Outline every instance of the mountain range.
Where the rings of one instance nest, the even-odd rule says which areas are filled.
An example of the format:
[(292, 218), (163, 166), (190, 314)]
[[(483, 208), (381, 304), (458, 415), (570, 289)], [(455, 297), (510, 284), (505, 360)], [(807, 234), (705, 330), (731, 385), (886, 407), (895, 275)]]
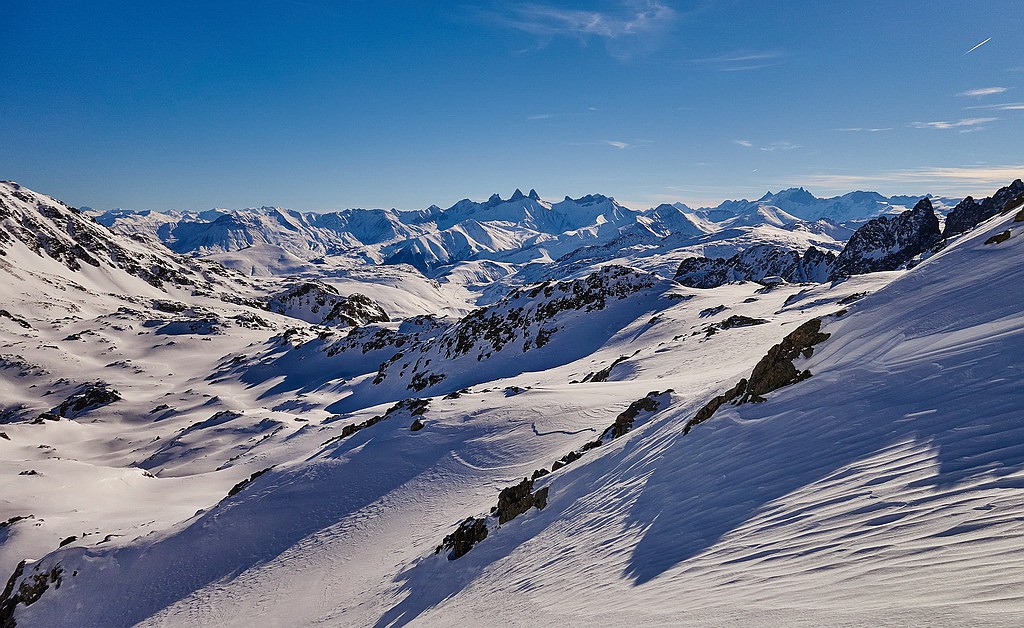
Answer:
[(1020, 355), (1024, 350), (1024, 186), (1019, 179), (983, 198), (889, 197), (861, 191), (821, 200), (800, 188), (698, 210), (672, 204), (634, 211), (601, 194), (549, 203), (533, 191), (415, 211), (357, 209), (316, 215), (273, 208), (166, 213), (80, 210), (13, 182), (0, 182), (0, 571), (0, 626), (267, 625), (572, 625), (769, 623), (791, 625), (938, 624), (1015, 625), (1024, 609), (1024, 460)]

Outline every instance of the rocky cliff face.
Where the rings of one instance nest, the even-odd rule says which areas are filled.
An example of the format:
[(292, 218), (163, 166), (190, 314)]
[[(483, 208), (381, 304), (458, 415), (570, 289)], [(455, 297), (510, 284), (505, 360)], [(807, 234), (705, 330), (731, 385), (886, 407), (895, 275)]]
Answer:
[[(587, 324), (607, 316), (595, 314), (631, 299), (639, 293), (659, 293), (670, 287), (669, 282), (648, 273), (621, 266), (606, 266), (586, 277), (564, 282), (547, 282), (516, 290), (494, 304), (474, 311), (431, 340), (413, 343), (380, 365), (373, 384), (393, 383), (412, 391), (421, 391), (439, 384), (454, 375), (464, 379), (467, 374), (495, 368), (515, 374), (533, 364), (532, 360), (523, 361), (524, 355), (550, 352), (545, 347), (550, 341), (570, 342), (562, 332), (569, 329), (577, 342), (583, 342), (592, 334)], [(568, 344), (555, 350), (556, 354), (572, 346)], [(468, 383), (462, 381), (455, 389)]]
[(790, 282), (825, 281), (836, 259), (836, 254), (811, 247), (802, 255), (796, 251), (766, 244), (752, 247), (726, 259), (697, 257), (684, 260), (677, 269), (676, 280), (689, 287), (700, 288), (712, 288), (734, 281), (750, 281), (761, 282), (766, 279), (778, 277)]
[(0, 181), (0, 259), (16, 264), (11, 258), (12, 250), (21, 243), (37, 256), (51, 258), (75, 273), (86, 267), (119, 269), (156, 287), (168, 285), (188, 286), (201, 292), (210, 292), (214, 284), (239, 279), (222, 266), (155, 250), (154, 243), (142, 236), (132, 238), (114, 233), (77, 209), (48, 196), (36, 193), (12, 181)]
[(1017, 179), (1007, 186), (1001, 188), (992, 196), (979, 201), (970, 196), (964, 198), (947, 216), (942, 235), (945, 239), (965, 232), (969, 230), (1007, 208), (1008, 205), (1013, 205), (1024, 193), (1024, 183), (1021, 179)]
[(272, 298), (267, 305), (269, 310), (316, 324), (345, 327), (364, 325), (369, 323), (388, 322), (389, 318), (380, 305), (368, 297), (358, 294), (343, 296), (330, 285), (314, 281), (307, 281), (295, 285)]
[(898, 269), (928, 249), (941, 239), (938, 219), (929, 199), (925, 198), (918, 202), (913, 208), (895, 217), (884, 216), (870, 221), (856, 231), (836, 260), (830, 275), (832, 279), (853, 275)]

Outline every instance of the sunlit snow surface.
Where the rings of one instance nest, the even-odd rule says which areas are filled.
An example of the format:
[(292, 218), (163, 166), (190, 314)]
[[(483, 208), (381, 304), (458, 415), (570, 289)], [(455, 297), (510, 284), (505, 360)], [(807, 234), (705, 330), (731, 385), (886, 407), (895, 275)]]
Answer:
[[(659, 278), (591, 312), (560, 312), (550, 343), (524, 351), (521, 344), (452, 361), (451, 381), (419, 392), (405, 388), (409, 374), (371, 384), (388, 350), (356, 350), (344, 330), (328, 335), (302, 321), (174, 288), (168, 293), (105, 265), (76, 272), (14, 246), (1, 261), (5, 308), (30, 325), (0, 317), (0, 354), (21, 356), (28, 365), (0, 370), (0, 399), (30, 418), (59, 404), (80, 382), (104, 380), (125, 398), (72, 420), (0, 423), (1, 518), (33, 514), (0, 531), (0, 567), (5, 575), (27, 557), (26, 574), (60, 565), (64, 580), (15, 614), (19, 626), (512, 624), (517, 625), (760, 624), (789, 625), (1017, 624), (1024, 602), (1024, 426), (1021, 422), (1024, 328), (1023, 223), (1012, 223), (1013, 213), (993, 219), (909, 271), (863, 275), (835, 284), (784, 285), (768, 292), (752, 282), (698, 291)], [(631, 401), (672, 388), (672, 405), (635, 424), (633, 430), (536, 483), (550, 488), (550, 503), (497, 528), (465, 556), (453, 562), (433, 549), (465, 517), (486, 515), (501, 490), (598, 436)], [(765, 403), (724, 408), (684, 436), (682, 427), (704, 403), (746, 375), (766, 351), (799, 324), (817, 315), (830, 335), (800, 367), (813, 377), (771, 394)], [(352, 271), (339, 284), (379, 300), (395, 318), (442, 310), (451, 318), (421, 324), (422, 358), (444, 363), (432, 341), (473, 306), (473, 282), (435, 282), (396, 270), (378, 276)], [(382, 414), (398, 398), (431, 395), (422, 430), (410, 431), (410, 417), (400, 413), (339, 441), (342, 428)], [(170, 299), (215, 313), (217, 333), (161, 333), (166, 324), (189, 316), (162, 311), (154, 300)], [(769, 320), (767, 324), (706, 332), (733, 314)], [(623, 357), (606, 382), (574, 384)], [(237, 495), (225, 497), (234, 484), (272, 466)], [(238, 281), (236, 293), (258, 295), (262, 286)], [(416, 326), (395, 322), (378, 328), (407, 334)], [(1007, 228), (1013, 237), (997, 245), (982, 243)], [(243, 326), (239, 314), (257, 315), (266, 325)], [(519, 301), (486, 299), (505, 313)], [(597, 268), (582, 267), (565, 280), (586, 276)], [(468, 386), (469, 392), (445, 400), (446, 393)]]

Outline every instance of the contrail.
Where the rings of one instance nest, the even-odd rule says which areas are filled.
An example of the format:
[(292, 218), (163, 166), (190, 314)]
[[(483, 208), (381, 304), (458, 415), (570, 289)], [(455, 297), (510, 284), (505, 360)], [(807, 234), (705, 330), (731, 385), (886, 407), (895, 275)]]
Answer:
[(989, 42), (992, 38), (990, 37), (976, 45), (969, 50), (964, 53), (964, 55), (969, 54), (983, 45)]

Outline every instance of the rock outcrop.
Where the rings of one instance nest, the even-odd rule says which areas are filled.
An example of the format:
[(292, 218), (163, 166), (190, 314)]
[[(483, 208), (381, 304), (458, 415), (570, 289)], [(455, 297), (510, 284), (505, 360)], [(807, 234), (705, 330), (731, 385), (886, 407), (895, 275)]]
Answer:
[(984, 221), (1005, 210), (1009, 210), (1024, 202), (1024, 183), (1021, 179), (1017, 179), (1007, 186), (1001, 188), (992, 196), (979, 201), (970, 196), (966, 197), (951, 210), (947, 216), (942, 234), (945, 239), (968, 231)]
[(379, 322), (388, 322), (389, 318), (381, 306), (370, 298), (360, 294), (342, 296), (333, 286), (320, 282), (308, 281), (295, 285), (270, 299), (267, 305), (269, 310), (312, 323), (340, 327), (359, 326)]
[(832, 279), (873, 272), (897, 270), (936, 244), (941, 238), (938, 219), (928, 198), (924, 198), (911, 209), (895, 217), (883, 216), (870, 221), (855, 232), (836, 260), (830, 275)]
[(684, 434), (689, 432), (692, 427), (711, 418), (720, 407), (727, 403), (739, 404), (765, 401), (765, 394), (811, 377), (810, 371), (797, 369), (793, 361), (800, 357), (809, 358), (813, 354), (814, 346), (829, 338), (830, 334), (820, 332), (821, 320), (816, 318), (805, 322), (785, 337), (781, 343), (774, 345), (754, 367), (749, 377), (741, 379), (734, 387), (710, 400), (684, 427)]
[(51, 414), (61, 417), (73, 418), (91, 410), (123, 399), (119, 393), (104, 382), (96, 382), (84, 385), (59, 405), (51, 410)]
[(826, 280), (836, 259), (835, 253), (810, 247), (802, 254), (796, 251), (762, 243), (727, 258), (692, 257), (682, 261), (676, 272), (676, 280), (691, 288), (713, 288), (734, 281), (747, 281), (764, 282), (770, 279), (781, 279), (791, 282), (821, 282)]

